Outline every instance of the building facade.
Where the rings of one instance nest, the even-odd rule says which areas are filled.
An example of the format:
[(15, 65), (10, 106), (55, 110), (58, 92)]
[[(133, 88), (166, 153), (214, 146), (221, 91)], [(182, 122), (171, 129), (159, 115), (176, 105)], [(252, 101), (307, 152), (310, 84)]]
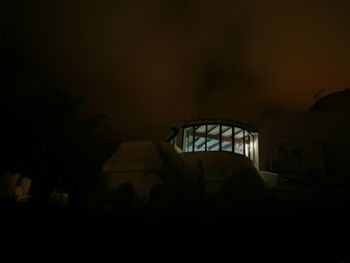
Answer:
[(118, 151), (106, 164), (103, 169), (104, 178), (109, 189), (116, 189), (123, 183), (131, 183), (135, 188), (136, 192), (148, 198), (153, 186), (164, 184), (164, 177), (171, 175), (175, 177), (180, 174), (195, 183), (204, 182), (206, 191), (217, 191), (225, 180), (246, 169), (255, 169), (265, 184), (270, 188), (308, 185), (347, 186), (349, 182), (350, 168), (349, 140), (350, 124), (348, 118), (350, 114), (350, 90), (345, 90), (324, 97), (319, 100), (306, 112), (270, 118), (257, 118), (248, 124), (236, 121), (217, 119), (204, 119), (187, 121), (172, 130), (171, 134), (166, 138), (165, 142), (133, 142), (123, 143)]

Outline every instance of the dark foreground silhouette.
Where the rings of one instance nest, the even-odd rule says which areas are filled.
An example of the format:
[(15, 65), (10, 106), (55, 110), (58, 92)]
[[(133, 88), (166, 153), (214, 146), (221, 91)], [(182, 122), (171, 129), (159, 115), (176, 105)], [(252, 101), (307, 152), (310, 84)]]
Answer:
[(25, 244), (25, 248), (38, 247), (48, 249), (56, 253), (75, 252), (83, 253), (84, 256), (108, 250), (123, 254), (127, 250), (136, 253), (140, 247), (150, 249), (170, 250), (173, 256), (184, 253), (185, 249), (200, 247), (197, 257), (202, 258), (208, 253), (215, 251), (222, 251), (217, 256), (230, 255), (232, 259), (238, 259), (238, 255), (243, 255), (247, 258), (255, 257), (254, 252), (259, 248), (259, 257), (271, 260), (275, 258), (278, 262), (285, 262), (291, 259), (327, 260), (324, 262), (341, 262), (346, 257), (350, 226), (347, 201), (335, 203), (314, 203), (288, 202), (278, 204), (269, 199), (254, 203), (232, 203), (228, 206), (223, 206), (223, 200), (218, 196), (211, 196), (201, 203), (182, 203), (178, 205), (166, 206), (146, 205), (137, 201), (131, 202), (125, 200), (109, 208), (97, 209), (68, 206), (61, 206), (57, 204), (37, 205), (33, 203), (19, 204), (1, 203), (2, 237), (10, 244)]

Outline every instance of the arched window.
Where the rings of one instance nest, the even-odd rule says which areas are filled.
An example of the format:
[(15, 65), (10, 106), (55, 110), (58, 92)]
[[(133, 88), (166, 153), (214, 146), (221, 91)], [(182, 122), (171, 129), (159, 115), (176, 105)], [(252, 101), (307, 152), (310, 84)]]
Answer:
[(292, 151), (290, 163), (291, 172), (298, 174), (300, 174), (302, 170), (301, 163), (301, 156), (299, 151), (295, 149)]
[(181, 128), (176, 141), (174, 139), (173, 143), (181, 148), (183, 152), (233, 152), (242, 155), (244, 155), (253, 160), (255, 159), (255, 152), (254, 145), (257, 141), (255, 135), (255, 133), (248, 128), (237, 126), (233, 123), (232, 124), (228, 123), (222, 124), (213, 122), (206, 124), (201, 123), (185, 126)]
[(283, 146), (278, 149), (278, 154), (280, 165), (280, 170), (283, 174), (284, 173), (289, 171), (289, 161), (288, 150), (284, 147)]

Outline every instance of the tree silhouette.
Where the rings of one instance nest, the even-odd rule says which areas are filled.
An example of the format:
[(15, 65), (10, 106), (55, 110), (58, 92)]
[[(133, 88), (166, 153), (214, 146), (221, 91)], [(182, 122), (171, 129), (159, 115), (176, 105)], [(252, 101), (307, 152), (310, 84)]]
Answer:
[(23, 96), (7, 92), (2, 98), (0, 116), (2, 124), (1, 136), (0, 159), (4, 170), (20, 172), (20, 173), (33, 179), (31, 193), (34, 199), (44, 201), (54, 189), (70, 192), (73, 199), (78, 201), (86, 198), (86, 192), (90, 181), (95, 178), (104, 161), (114, 150), (117, 144), (108, 123), (108, 117), (101, 115), (95, 116), (85, 119), (80, 119), (77, 115), (82, 98), (74, 99), (65, 90), (54, 88), (44, 88)]

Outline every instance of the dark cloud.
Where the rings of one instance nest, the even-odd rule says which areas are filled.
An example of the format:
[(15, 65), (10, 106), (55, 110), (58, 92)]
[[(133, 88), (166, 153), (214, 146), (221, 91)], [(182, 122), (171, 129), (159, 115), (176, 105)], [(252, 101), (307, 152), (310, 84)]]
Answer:
[(12, 72), (22, 72), (20, 79), (30, 87), (42, 81), (48, 85), (61, 86), (68, 89), (76, 96), (83, 95), (85, 99), (82, 114), (105, 113), (111, 117), (115, 129), (122, 139), (153, 139), (165, 137), (170, 126), (176, 125), (186, 119), (212, 117), (249, 119), (262, 104), (282, 104), (292, 110), (302, 110), (312, 103), (314, 92), (321, 89), (329, 91), (345, 88), (350, 82), (348, 71), (350, 67), (350, 20), (348, 16), (350, 5), (347, 1), (293, 0), (280, 1), (274, 0), (261, 1), (157, 0), (126, 0), (72, 1), (68, 0), (52, 1), (22, 1), (2, 2), (1, 13), (2, 43), (8, 46), (2, 50), (12, 64)]

